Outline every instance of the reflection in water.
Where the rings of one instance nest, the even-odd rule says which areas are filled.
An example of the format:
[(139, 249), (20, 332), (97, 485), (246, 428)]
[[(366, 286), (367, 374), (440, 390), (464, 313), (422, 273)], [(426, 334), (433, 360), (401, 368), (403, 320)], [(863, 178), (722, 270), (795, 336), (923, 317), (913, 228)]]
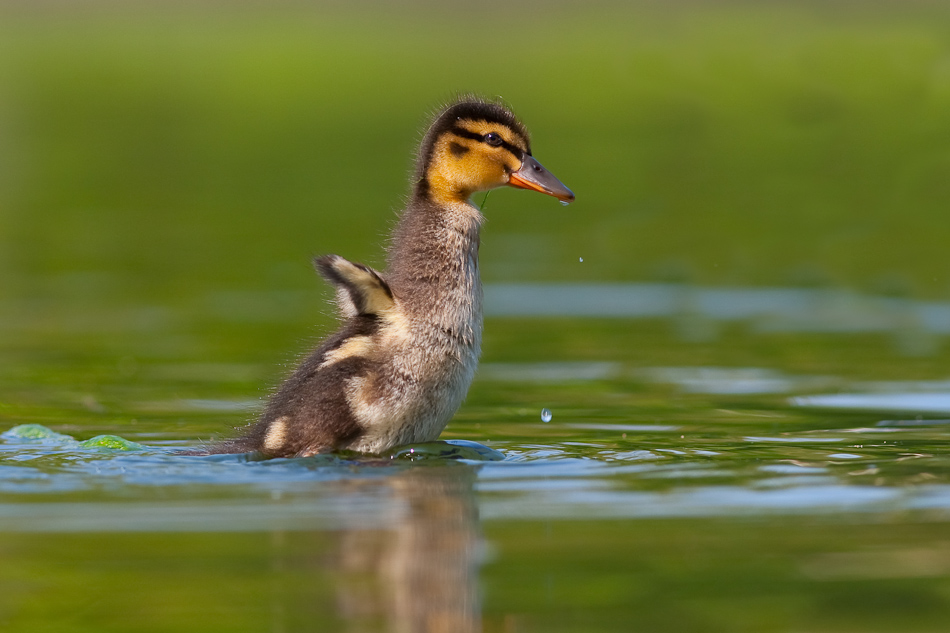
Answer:
[(639, 319), (673, 318), (681, 338), (690, 341), (707, 341), (715, 338), (719, 322), (752, 321), (757, 330), (765, 332), (828, 332), (832, 333), (887, 332), (893, 335), (896, 347), (907, 355), (927, 355), (936, 351), (936, 336), (950, 334), (950, 302), (930, 302), (890, 297), (863, 295), (847, 290), (792, 288), (709, 288), (683, 284), (645, 283), (512, 283), (485, 285), (485, 309), (488, 316), (519, 317), (585, 317)]
[(837, 408), (855, 410), (894, 411), (911, 411), (931, 413), (943, 413), (950, 412), (950, 394), (943, 392), (912, 392), (908, 393), (839, 393), (802, 396), (789, 399), (794, 406), (804, 407)]
[(350, 631), (367, 631), (371, 622), (386, 621), (386, 630), (397, 632), (443, 632), (464, 633), (480, 630), (480, 613), (476, 581), (480, 547), (477, 512), (473, 490), (475, 468), (461, 464), (415, 467), (381, 481), (354, 480), (353, 486), (387, 486), (406, 511), (386, 527), (355, 527), (343, 531), (332, 564), (337, 572), (337, 609)]

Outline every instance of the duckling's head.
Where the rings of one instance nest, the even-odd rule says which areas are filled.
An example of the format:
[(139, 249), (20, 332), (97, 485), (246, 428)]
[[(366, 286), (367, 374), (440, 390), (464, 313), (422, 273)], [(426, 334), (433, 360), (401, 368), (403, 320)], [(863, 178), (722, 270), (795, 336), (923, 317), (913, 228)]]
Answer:
[(524, 126), (509, 109), (498, 103), (465, 97), (441, 110), (426, 133), (421, 145), (417, 166), (416, 193), (440, 204), (466, 202), (473, 193), (506, 185), (538, 191), (553, 196), (565, 203), (574, 201), (574, 194), (532, 157), (528, 133)]

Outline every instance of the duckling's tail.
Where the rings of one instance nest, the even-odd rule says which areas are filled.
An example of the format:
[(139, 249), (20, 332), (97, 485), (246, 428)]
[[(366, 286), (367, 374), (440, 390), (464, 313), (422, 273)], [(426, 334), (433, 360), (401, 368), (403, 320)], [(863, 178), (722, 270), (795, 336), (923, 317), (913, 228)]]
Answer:
[(364, 265), (350, 261), (337, 255), (326, 255), (315, 259), (314, 264), (320, 274), (337, 288), (337, 297), (340, 308), (345, 316), (368, 315), (377, 315), (381, 312), (393, 309), (394, 299), (391, 289), (378, 272)]

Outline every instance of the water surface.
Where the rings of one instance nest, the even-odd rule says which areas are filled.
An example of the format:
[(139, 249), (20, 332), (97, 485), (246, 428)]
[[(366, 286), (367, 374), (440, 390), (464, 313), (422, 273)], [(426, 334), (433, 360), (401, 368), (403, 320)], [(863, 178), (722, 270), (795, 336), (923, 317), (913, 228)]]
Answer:
[[(253, 418), (272, 368), (252, 363), (211, 362), (186, 348), (173, 359), (148, 359), (149, 342), (137, 341), (119, 358), (102, 353), (78, 364), (69, 357), (24, 352), (5, 378), (15, 394), (1, 410), (5, 428), (39, 422), (59, 433), (36, 440), (8, 430), (0, 444), (0, 529), (5, 533), (2, 612), (9, 631), (53, 622), (63, 630), (129, 630), (129, 614), (138, 614), (134, 630), (236, 630), (609, 630), (712, 630), (936, 630), (950, 615), (950, 553), (946, 538), (950, 513), (950, 402), (947, 376), (929, 371), (937, 351), (915, 356), (902, 344), (902, 327), (842, 328), (813, 311), (806, 330), (760, 327), (789, 306), (727, 300), (728, 316), (709, 308), (642, 314), (616, 313), (617, 301), (600, 307), (594, 285), (585, 303), (586, 316), (556, 313), (526, 286), (537, 313), (512, 314), (503, 297), (511, 288), (488, 288), (486, 358), (468, 401), (437, 443), (402, 448), (381, 456), (336, 455), (259, 461), (252, 456), (185, 457), (174, 452)], [(182, 313), (141, 327), (160, 338), (195, 317)], [(800, 291), (736, 289), (731, 297), (801, 296)], [(84, 440), (110, 433), (140, 444), (123, 447)], [(556, 343), (561, 338), (584, 339), (589, 360)], [(676, 289), (702, 298), (726, 291)], [(925, 334), (939, 351), (942, 330)], [(551, 294), (571, 306), (570, 289)], [(224, 615), (210, 625), (201, 614), (211, 611)], [(907, 314), (927, 307), (906, 301)], [(761, 363), (735, 363), (736, 345), (744, 359)]]

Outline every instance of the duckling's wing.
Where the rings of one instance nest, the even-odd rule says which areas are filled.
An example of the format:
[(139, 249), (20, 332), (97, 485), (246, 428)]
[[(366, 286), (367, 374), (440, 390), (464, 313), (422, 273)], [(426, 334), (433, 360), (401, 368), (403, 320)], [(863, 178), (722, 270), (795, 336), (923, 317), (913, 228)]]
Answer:
[(344, 316), (375, 315), (392, 308), (394, 301), (391, 289), (378, 272), (364, 265), (350, 261), (337, 255), (326, 255), (315, 259), (314, 264), (320, 274), (336, 287), (338, 304)]

